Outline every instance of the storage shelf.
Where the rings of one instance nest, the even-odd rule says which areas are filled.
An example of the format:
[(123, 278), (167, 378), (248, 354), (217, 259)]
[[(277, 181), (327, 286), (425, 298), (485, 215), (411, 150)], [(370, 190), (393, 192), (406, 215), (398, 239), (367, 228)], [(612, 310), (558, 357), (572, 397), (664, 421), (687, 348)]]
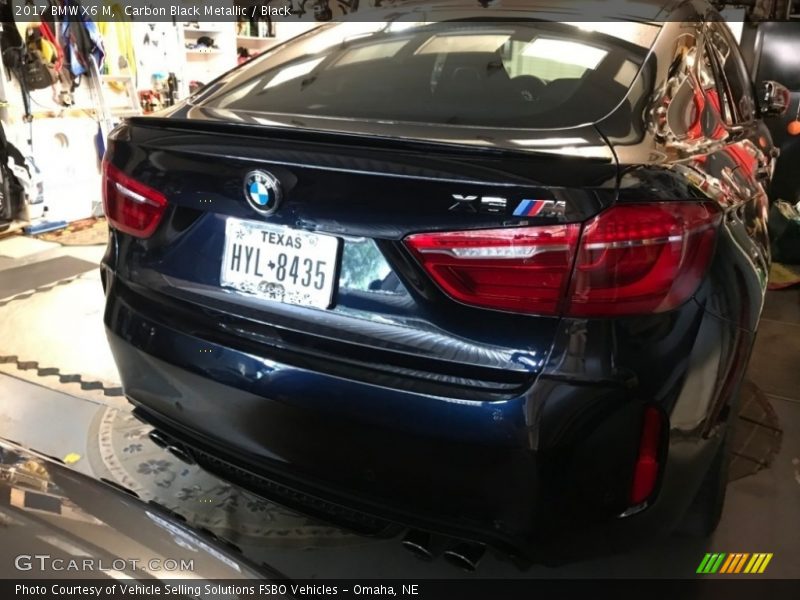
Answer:
[(241, 35), (237, 35), (237, 40), (242, 41), (274, 41), (277, 39), (274, 37), (265, 37), (257, 36)]
[[(191, 22), (187, 20), (178, 21), (178, 34), (179, 46), (183, 48), (183, 54), (176, 59), (176, 63), (181, 63), (178, 68), (181, 72), (179, 76), (178, 98), (183, 99), (189, 96), (189, 83), (194, 80), (208, 82), (237, 66), (237, 46), (243, 46), (249, 49), (251, 53), (259, 52), (269, 46), (256, 41), (237, 41), (237, 35), (239, 24), (232, 21), (218, 22)], [(210, 48), (185, 47), (197, 45), (198, 39), (204, 36), (212, 37), (215, 46)], [(217, 3), (228, 7), (241, 4), (241, 0), (216, 0)]]

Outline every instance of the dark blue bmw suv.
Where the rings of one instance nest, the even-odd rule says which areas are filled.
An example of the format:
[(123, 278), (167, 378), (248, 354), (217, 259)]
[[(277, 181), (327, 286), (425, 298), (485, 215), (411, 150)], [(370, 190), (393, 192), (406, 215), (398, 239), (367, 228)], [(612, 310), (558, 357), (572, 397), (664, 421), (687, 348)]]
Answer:
[(639, 12), (579, 23), (567, 4), (536, 13), (537, 2), (503, 2), (501, 7), (447, 1), (410, 4), (369, 22), (329, 23), (297, 37), (214, 81), (166, 114), (132, 118), (112, 132), (104, 165), (104, 200), (111, 231), (102, 271), (107, 300), (105, 323), (126, 394), (139, 416), (156, 427), (155, 439), (181, 456), (269, 498), (364, 533), (410, 531), (409, 543), (427, 553), (430, 534), (450, 543), (449, 555), (473, 566), (485, 545), (525, 561), (605, 550), (681, 526), (704, 535), (714, 530), (722, 509), (732, 419), (761, 311), (768, 269), (767, 194), (775, 153), (762, 119), (785, 109), (786, 89), (773, 81), (753, 86), (730, 31), (711, 7), (693, 2), (631, 4)]

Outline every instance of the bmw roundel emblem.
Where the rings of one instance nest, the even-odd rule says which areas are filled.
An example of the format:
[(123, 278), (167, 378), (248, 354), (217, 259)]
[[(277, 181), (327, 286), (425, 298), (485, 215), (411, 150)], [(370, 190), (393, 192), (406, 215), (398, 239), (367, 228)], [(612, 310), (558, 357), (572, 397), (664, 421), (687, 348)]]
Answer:
[(271, 174), (260, 170), (249, 172), (245, 177), (244, 184), (244, 193), (245, 197), (254, 210), (262, 214), (270, 214), (277, 210), (281, 200), (281, 189), (279, 180)]

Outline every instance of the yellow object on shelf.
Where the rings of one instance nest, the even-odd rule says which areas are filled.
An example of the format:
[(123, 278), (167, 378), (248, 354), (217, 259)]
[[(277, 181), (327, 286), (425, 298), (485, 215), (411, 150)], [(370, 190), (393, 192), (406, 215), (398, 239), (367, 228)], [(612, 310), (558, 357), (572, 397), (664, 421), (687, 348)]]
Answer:
[[(108, 75), (127, 75), (136, 78), (136, 61), (133, 40), (132, 21), (120, 16), (120, 20), (110, 21), (99, 21), (97, 25), (104, 42), (104, 47), (106, 54), (106, 59), (104, 63), (104, 72)], [(109, 81), (108, 86), (117, 91), (124, 91), (126, 86), (122, 82)], [(119, 3), (107, 3), (117, 15), (125, 15)]]

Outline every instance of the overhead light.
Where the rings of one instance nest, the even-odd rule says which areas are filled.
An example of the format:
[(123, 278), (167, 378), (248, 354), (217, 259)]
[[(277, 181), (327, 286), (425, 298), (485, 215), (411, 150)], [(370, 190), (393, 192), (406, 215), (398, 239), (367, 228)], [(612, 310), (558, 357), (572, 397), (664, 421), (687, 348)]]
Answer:
[(523, 56), (545, 59), (564, 64), (580, 66), (586, 69), (595, 69), (608, 53), (600, 48), (579, 42), (563, 39), (547, 38), (539, 37), (526, 46), (522, 52)]
[(565, 22), (565, 24), (573, 26), (579, 30), (591, 33), (597, 33), (609, 36), (632, 43), (644, 48), (650, 48), (661, 28), (660, 25), (636, 22), (624, 21), (613, 21), (591, 22), (585, 21), (583, 22)]
[(344, 43), (349, 39), (366, 36), (378, 32), (386, 26), (384, 22), (353, 22), (338, 23), (325, 29), (309, 39), (306, 43), (304, 49), (307, 54), (315, 54)]
[(288, 81), (304, 76), (313, 71), (315, 67), (323, 61), (325, 57), (321, 58), (305, 61), (295, 65), (281, 69), (263, 88), (268, 89), (282, 84)]
[(510, 34), (486, 34), (464, 33), (462, 34), (440, 35), (434, 35), (417, 49), (415, 55), (454, 53), (494, 53), (510, 39)]

